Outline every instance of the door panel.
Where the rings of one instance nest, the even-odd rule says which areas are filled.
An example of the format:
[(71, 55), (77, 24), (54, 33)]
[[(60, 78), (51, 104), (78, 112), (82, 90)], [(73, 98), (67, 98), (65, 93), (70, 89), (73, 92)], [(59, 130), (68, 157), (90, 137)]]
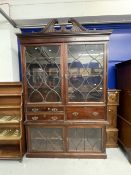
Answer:
[(41, 46), (27, 46), (26, 49), (26, 74), (27, 86), (28, 102), (34, 102), (53, 103), (62, 102), (62, 90), (61, 83), (62, 85), (61, 72), (61, 49), (60, 45), (43, 45)]
[(64, 151), (63, 138), (63, 128), (57, 127), (59, 128), (53, 127), (55, 128), (51, 127), (52, 128), (48, 127), (29, 127), (28, 130), (30, 133), (30, 140), (31, 148), (30, 146), (31, 152), (50, 152), (48, 151), (55, 152), (60, 152)]
[(103, 92), (104, 88), (104, 84), (103, 80), (104, 72), (103, 68), (104, 66), (104, 45), (102, 44), (68, 44), (67, 47), (68, 52), (67, 57), (67, 65), (68, 63), (67, 70), (67, 85), (68, 83), (67, 90), (67, 102), (103, 102), (104, 100)]
[(84, 128), (72, 127), (74, 128), (69, 128), (68, 131), (68, 151), (71, 152), (101, 152), (102, 148), (102, 129), (100, 128), (86, 128), (82, 127)]

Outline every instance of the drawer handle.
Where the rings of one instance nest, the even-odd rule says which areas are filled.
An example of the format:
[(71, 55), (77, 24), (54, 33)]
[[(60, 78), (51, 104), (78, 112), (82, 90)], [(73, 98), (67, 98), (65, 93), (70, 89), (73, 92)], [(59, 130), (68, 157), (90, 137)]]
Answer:
[(52, 108), (53, 113), (54, 112), (58, 111), (58, 109), (56, 108)]
[(75, 117), (76, 117), (80, 114), (78, 112), (74, 112), (71, 114)]
[(99, 115), (99, 113), (98, 112), (94, 112), (91, 114), (95, 117)]
[(36, 116), (32, 117), (32, 120), (38, 120), (38, 118), (39, 117)]
[(54, 121), (58, 119), (58, 117), (57, 116), (53, 116), (52, 115), (51, 120), (55, 120)]
[(32, 108), (32, 112), (38, 112), (40, 110), (37, 108)]
[(44, 120), (46, 117), (46, 115), (43, 115)]

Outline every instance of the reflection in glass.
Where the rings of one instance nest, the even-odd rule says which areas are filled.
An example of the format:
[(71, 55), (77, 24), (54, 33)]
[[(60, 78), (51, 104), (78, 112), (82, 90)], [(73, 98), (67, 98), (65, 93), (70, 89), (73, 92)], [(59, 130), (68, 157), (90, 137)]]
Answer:
[(88, 102), (86, 101), (92, 102), (99, 101), (103, 101), (103, 64), (104, 52), (104, 48), (103, 44), (79, 44), (75, 45), (73, 44), (69, 44), (68, 47), (68, 94), (69, 102)]
[(44, 46), (40, 46), (36, 47), (32, 46), (26, 47), (26, 75), (28, 86), (28, 101), (31, 102), (60, 102), (61, 100), (61, 86), (60, 67), (60, 47), (56, 45), (46, 45)]

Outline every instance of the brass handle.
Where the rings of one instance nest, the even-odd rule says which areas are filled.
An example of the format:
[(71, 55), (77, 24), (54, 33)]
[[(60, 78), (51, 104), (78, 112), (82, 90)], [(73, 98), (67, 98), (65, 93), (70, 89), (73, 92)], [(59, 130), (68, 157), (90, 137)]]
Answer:
[(66, 73), (65, 75), (65, 79), (69, 78), (68, 77)]
[(51, 120), (57, 120), (59, 118), (57, 116), (53, 116), (52, 115)]
[(93, 112), (92, 115), (96, 117), (97, 116), (100, 114), (97, 112)]
[(32, 117), (32, 120), (38, 120), (38, 118), (39, 117), (36, 116)]
[(40, 110), (37, 108), (32, 108), (32, 112), (38, 112)]
[(43, 115), (44, 120), (46, 117), (46, 115)]
[(52, 108), (53, 113), (54, 112), (58, 111), (58, 109), (56, 108)]
[(76, 117), (80, 114), (78, 112), (74, 112), (71, 114), (75, 117)]

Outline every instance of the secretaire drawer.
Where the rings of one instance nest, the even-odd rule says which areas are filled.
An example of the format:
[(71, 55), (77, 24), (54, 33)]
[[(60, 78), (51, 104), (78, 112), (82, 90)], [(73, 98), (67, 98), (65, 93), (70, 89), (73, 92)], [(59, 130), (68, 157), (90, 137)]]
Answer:
[(49, 121), (62, 120), (64, 120), (64, 115), (57, 115), (59, 114), (55, 115), (51, 114), (50, 115), (46, 115), (42, 114), (43, 115), (27, 115), (27, 120), (31, 121), (29, 120), (34, 121), (47, 121), (45, 120)]
[(90, 119), (104, 119), (105, 113), (106, 112), (104, 107), (67, 107), (66, 114), (67, 112), (67, 120), (74, 120), (85, 119), (83, 120)]
[(27, 107), (27, 112), (31, 112), (35, 113), (40, 112), (63, 112), (64, 111), (64, 107), (49, 107), (45, 106), (47, 107), (43, 106), (45, 107), (41, 106), (39, 107)]

